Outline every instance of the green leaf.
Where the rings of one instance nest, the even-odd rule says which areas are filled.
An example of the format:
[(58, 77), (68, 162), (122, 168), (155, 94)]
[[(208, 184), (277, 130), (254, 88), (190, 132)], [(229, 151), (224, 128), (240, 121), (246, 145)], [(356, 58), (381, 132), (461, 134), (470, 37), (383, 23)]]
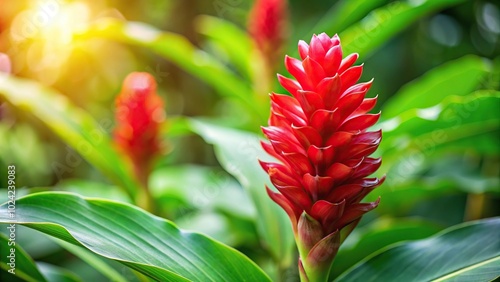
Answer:
[(407, 84), (385, 103), (382, 110), (384, 119), (392, 118), (408, 110), (418, 108), (427, 108), (437, 104), (450, 95), (465, 96), (477, 89), (477, 88), (486, 77), (491, 68), (487, 60), (471, 55), (470, 55), (448, 62), (429, 71), (422, 76)]
[[(15, 272), (15, 274), (8, 274), (10, 275), (14, 275), (25, 280), (25, 281), (42, 282), (47, 281), (38, 268), (31, 257), (19, 246), (18, 242), (14, 241), (9, 241), (9, 238), (4, 234), (0, 233), (0, 252), (1, 257), (0, 262), (0, 267), (6, 271), (12, 269), (8, 263), (12, 263), (11, 262), (8, 256), (15, 255), (13, 268)], [(5, 225), (2, 229), (9, 227), (11, 225)], [(11, 249), (15, 249), (15, 252), (11, 252)]]
[(187, 72), (215, 88), (220, 94), (231, 97), (235, 97), (244, 102), (247, 107), (255, 112), (259, 117), (260, 113), (253, 100), (253, 92), (249, 84), (236, 75), (215, 58), (209, 54), (197, 48), (182, 35), (169, 32), (164, 32), (146, 24), (137, 22), (127, 22), (110, 19), (106, 19), (97, 22), (86, 31), (80, 35), (82, 40), (94, 37), (100, 37), (147, 48), (173, 63)]
[[(406, 175), (410, 174), (412, 170), (421, 166), (425, 160), (437, 157), (439, 152), (460, 152), (473, 150), (479, 154), (485, 154), (496, 155), (500, 154), (500, 149), (497, 144), (500, 127), (500, 120), (497, 114), (500, 97), (500, 92), (484, 90), (465, 96), (448, 96), (438, 104), (426, 109), (413, 109), (400, 114), (396, 117), (385, 121), (374, 126), (383, 130), (384, 140), (381, 144), (379, 152), (385, 157), (382, 171), (387, 171), (387, 168), (402, 162), (405, 167), (399, 168), (393, 167)], [(400, 175), (389, 175), (390, 177), (401, 178)]]
[(251, 74), (250, 61), (252, 49), (252, 43), (247, 33), (237, 26), (230, 22), (220, 18), (204, 15), (198, 16), (195, 22), (195, 27), (197, 31), (210, 39), (225, 51), (231, 61), (246, 78), (250, 78)]
[(414, 208), (416, 204), (435, 198), (456, 194), (459, 192), (456, 184), (452, 181), (419, 181), (405, 181), (401, 183), (386, 183), (375, 191), (374, 193), (367, 196), (366, 201), (378, 198), (379, 196), (383, 199), (376, 211), (377, 213), (384, 214), (390, 214), (396, 216), (406, 215)]
[(161, 130), (161, 134), (165, 136), (165, 138), (169, 138), (183, 136), (190, 134), (191, 134), (191, 131), (189, 121), (186, 117), (182, 116), (169, 116), (168, 118), (168, 122), (162, 124)]
[(491, 195), (498, 195), (500, 192), (500, 179), (494, 175), (486, 175), (485, 170), (490, 167), (495, 167), (495, 164), (490, 164), (485, 160), (478, 162), (478, 157), (471, 154), (464, 155), (448, 154), (443, 156), (430, 158), (422, 164), (415, 167), (410, 167), (407, 163), (399, 164), (394, 168), (392, 168), (384, 185), (371, 194), (366, 197), (366, 201), (376, 200), (380, 196), (383, 200), (375, 211), (380, 214), (390, 214), (396, 216), (400, 216), (415, 212), (415, 209), (422, 209), (423, 205), (431, 201), (438, 201), (443, 198), (447, 198), (466, 194), (482, 194), (487, 193)]
[(322, 18), (306, 36), (310, 36), (313, 34), (318, 34), (324, 32), (331, 36), (344, 30), (361, 19), (374, 9), (387, 2), (386, 0), (374, 0), (370, 1), (362, 0), (343, 0), (337, 2), (330, 10), (325, 13)]
[(440, 227), (427, 221), (413, 218), (400, 218), (396, 219), (390, 218), (380, 218), (370, 225), (357, 228), (346, 240), (341, 247), (333, 263), (330, 276), (331, 278), (337, 276), (367, 256), (393, 243), (410, 240), (424, 239), (442, 230)]
[(420, 1), (396, 1), (373, 11), (366, 17), (354, 25), (340, 33), (344, 54), (348, 54), (356, 52), (360, 54), (361, 57), (365, 57), (371, 53), (394, 36), (412, 24), (417, 20), (433, 12), (464, 2), (466, 0), (422, 0)]
[[(434, 179), (422, 179), (422, 173), (429, 172), (429, 168), (443, 160), (447, 155), (454, 154), (463, 155), (465, 151), (475, 156), (484, 155), (493, 157), (500, 155), (500, 149), (498, 145), (498, 135), (500, 131), (500, 120), (497, 113), (500, 102), (500, 92), (490, 91), (478, 91), (467, 96), (450, 96), (437, 105), (427, 109), (414, 109), (376, 125), (383, 130), (384, 140), (381, 144), (378, 153), (384, 157), (384, 161), (379, 171), (387, 172), (386, 191), (388, 196), (398, 202), (396, 194), (391, 195), (390, 191), (397, 193), (412, 203), (436, 193), (441, 195), (446, 189), (446, 193), (461, 191), (476, 193), (480, 193), (488, 191), (498, 192), (498, 186), (484, 175), (470, 178), (470, 173), (463, 171), (459, 177), (453, 174), (460, 171), (457, 161), (452, 165), (447, 164), (449, 168), (455, 168), (455, 172), (449, 173), (443, 172), (434, 174)], [(448, 187), (444, 190), (437, 187)], [(394, 206), (402, 206), (397, 202)], [(445, 180), (452, 179), (455, 183)], [(407, 197), (402, 194), (413, 195)]]
[(177, 166), (166, 167), (155, 170), (150, 176), (149, 185), (151, 192), (156, 199), (166, 198), (164, 197), (176, 198), (185, 202), (191, 206), (201, 210), (206, 210), (210, 209), (223, 211), (242, 218), (256, 220), (256, 212), (253, 204), (237, 181), (224, 171), (219, 168), (208, 167), (192, 165), (181, 165)]
[(79, 258), (83, 261), (87, 263), (106, 277), (111, 281), (116, 282), (127, 282), (127, 279), (123, 277), (123, 276), (110, 266), (103, 260), (96, 255), (86, 249), (66, 242), (57, 238), (51, 237), (54, 241), (65, 249)]
[(260, 247), (256, 229), (255, 222), (238, 218), (232, 218), (224, 213), (207, 210), (203, 211), (193, 212), (176, 219), (175, 221), (179, 228), (195, 231), (206, 235), (227, 245), (240, 248), (242, 247), (246, 249), (246, 254), (250, 256), (247, 249), (255, 249), (257, 253), (263, 251)]
[[(154, 279), (161, 281), (269, 281), (269, 279), (253, 262), (237, 251), (203, 235), (180, 230), (170, 222), (147, 213), (131, 205), (99, 199), (86, 199), (74, 194), (53, 192), (32, 194), (16, 201), (16, 222), (74, 244), (80, 245), (101, 256), (118, 261)], [(0, 222), (10, 222), (5, 203), (0, 209)]]
[(197, 120), (193, 120), (192, 125), (193, 131), (203, 137), (206, 142), (214, 145), (217, 158), (226, 171), (233, 175), (248, 191), (255, 205), (258, 214), (258, 218), (257, 222), (259, 231), (275, 260), (280, 261), (286, 265), (291, 263), (291, 252), (294, 240), (290, 222), (284, 211), (268, 197), (265, 186), (272, 188), (268, 175), (263, 171), (257, 160), (270, 160), (269, 156), (260, 146), (260, 139), (258, 135), (251, 133), (218, 126)]
[[(35, 82), (6, 75), (0, 73), (0, 96), (4, 98), (14, 106), (33, 115), (39, 119), (56, 134), (78, 152), (81, 156), (120, 186), (125, 189), (131, 198), (135, 198), (135, 193), (140, 190), (136, 181), (132, 176), (131, 167), (114, 149), (108, 136), (105, 128), (93, 119), (88, 113), (74, 105), (64, 96), (49, 88), (43, 86)], [(54, 163), (58, 167), (53, 167), (57, 171), (73, 170), (78, 168), (78, 155), (70, 155), (69, 151), (64, 164)]]
[(476, 281), (492, 281), (500, 275), (500, 237), (497, 232), (500, 228), (500, 217), (464, 223), (445, 230), (437, 235), (430, 238), (409, 243), (400, 244), (389, 248), (376, 254), (361, 262), (339, 277), (337, 281)]
[(50, 264), (41, 262), (37, 262), (37, 265), (42, 272), (47, 278), (48, 281), (53, 282), (82, 282), (82, 280), (72, 272), (60, 267)]
[[(63, 252), (62, 248), (58, 245), (48, 236), (40, 236), (40, 232), (26, 227), (21, 225), (16, 225), (16, 232), (18, 236), (16, 236), (16, 244), (18, 244), (33, 258), (41, 258), (50, 257), (58, 254), (59, 253)], [(16, 198), (20, 198), (23, 196), (16, 194)], [(6, 229), (3, 230), (7, 231)]]
[(432, 160), (432, 164), (426, 166), (425, 176), (419, 178), (430, 185), (447, 179), (451, 185), (466, 193), (478, 194), (489, 193), (500, 193), (500, 178), (492, 171), (488, 173), (488, 169), (495, 166), (498, 161), (492, 156), (485, 156), (481, 162), (478, 161), (478, 157), (471, 154), (467, 155), (451, 155), (441, 157), (437, 160)]

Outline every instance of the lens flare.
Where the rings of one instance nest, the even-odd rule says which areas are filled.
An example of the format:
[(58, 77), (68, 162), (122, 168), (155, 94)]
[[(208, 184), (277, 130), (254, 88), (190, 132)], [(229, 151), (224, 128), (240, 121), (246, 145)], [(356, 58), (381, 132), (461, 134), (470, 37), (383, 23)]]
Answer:
[(58, 77), (62, 67), (67, 61), (76, 46), (73, 38), (76, 33), (87, 25), (91, 17), (91, 11), (88, 5), (82, 2), (67, 2), (60, 0), (48, 0), (43, 1), (37, 0), (30, 3), (26, 9), (15, 17), (12, 23), (10, 31), (10, 38), (13, 45), (17, 46), (17, 52), (21, 52), (25, 54), (25, 66), (31, 72), (36, 73), (45, 84), (52, 84)]

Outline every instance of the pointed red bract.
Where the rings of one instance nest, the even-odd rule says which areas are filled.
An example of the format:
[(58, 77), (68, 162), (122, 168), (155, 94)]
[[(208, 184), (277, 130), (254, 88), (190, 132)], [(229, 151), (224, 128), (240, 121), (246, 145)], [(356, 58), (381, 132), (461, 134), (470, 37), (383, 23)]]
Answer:
[(248, 30), (256, 46), (264, 56), (270, 66), (274, 67), (281, 56), (281, 50), (284, 44), (287, 32), (288, 17), (287, 14), (287, 0), (256, 0), (248, 17)]
[[(364, 98), (373, 81), (357, 83), (362, 73), (363, 65), (353, 66), (359, 55), (351, 54), (343, 58), (340, 40), (336, 35), (331, 38), (324, 33), (313, 37), (310, 43), (299, 41), (298, 47), (300, 59), (285, 56), (285, 65), (287, 70), (295, 79), (278, 75), (279, 82), (292, 96), (271, 93), (271, 113), (268, 127), (264, 127), (263, 131), (270, 143), (263, 143), (264, 149), (281, 163), (261, 163), (279, 192), (269, 191), (271, 198), (287, 212), (291, 219), (301, 255), (300, 266), (304, 276), (315, 269), (325, 269), (331, 262), (339, 246), (339, 235), (344, 227), (347, 235), (363, 214), (375, 208), (379, 201), (368, 203), (359, 203), (367, 194), (382, 183), (384, 179), (366, 178), (380, 168), (381, 160), (368, 157), (377, 149), (382, 137), (381, 130), (372, 132), (367, 130), (376, 123), (380, 115), (367, 113), (375, 107), (377, 98)], [(324, 265), (309, 265), (321, 261)]]

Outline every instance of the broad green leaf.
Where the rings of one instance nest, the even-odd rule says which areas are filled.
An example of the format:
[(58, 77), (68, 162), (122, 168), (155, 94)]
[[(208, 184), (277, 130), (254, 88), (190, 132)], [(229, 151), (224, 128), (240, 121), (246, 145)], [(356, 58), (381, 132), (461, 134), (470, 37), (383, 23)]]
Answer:
[[(63, 252), (62, 248), (58, 245), (48, 236), (40, 236), (40, 232), (26, 227), (22, 225), (16, 225), (16, 231), (18, 236), (16, 236), (16, 244), (18, 244), (33, 258), (41, 258), (53, 256), (59, 253)], [(16, 198), (21, 198), (21, 195), (16, 195)]]
[(425, 175), (419, 179), (431, 184), (436, 183), (445, 179), (448, 179), (451, 185), (455, 186), (460, 190), (467, 193), (479, 194), (490, 193), (500, 193), (500, 179), (493, 168), (498, 161), (494, 156), (485, 156), (481, 162), (477, 161), (480, 157), (470, 154), (471, 155), (452, 155), (441, 157), (437, 160), (433, 160), (431, 165), (426, 166)]
[[(384, 157), (385, 162), (383, 166), (384, 170), (407, 157), (412, 159), (406, 161), (410, 168), (416, 168), (427, 159), (437, 156), (437, 152), (459, 152), (465, 150), (473, 150), (478, 153), (494, 155), (500, 154), (500, 150), (498, 146), (498, 133), (500, 129), (500, 120), (497, 113), (500, 100), (500, 92), (483, 90), (475, 92), (466, 96), (448, 96), (440, 103), (430, 108), (409, 110), (393, 118), (378, 124), (375, 128), (382, 128), (385, 141), (381, 143), (380, 152)], [(405, 174), (410, 169), (406, 167)]]
[[(180, 230), (170, 222), (147, 213), (134, 206), (102, 199), (85, 199), (75, 194), (58, 192), (31, 194), (16, 201), (16, 222), (73, 244), (80, 245), (101, 256), (118, 261), (156, 280), (163, 281), (268, 281), (270, 280), (253, 262), (237, 251), (203, 235)], [(0, 222), (5, 223), (9, 222), (6, 204), (0, 206)]]
[(344, 53), (349, 54), (354, 52), (359, 53), (361, 57), (365, 57), (371, 53), (394, 36), (412, 24), (419, 19), (433, 12), (464, 2), (466, 0), (421, 0), (417, 1), (395, 1), (373, 11), (365, 18), (340, 33)]
[(183, 116), (169, 116), (168, 118), (168, 122), (162, 124), (161, 130), (161, 134), (165, 136), (165, 138), (169, 138), (191, 134), (189, 120), (187, 119)]
[(410, 240), (424, 239), (442, 230), (439, 226), (424, 220), (413, 218), (380, 218), (368, 226), (358, 227), (346, 240), (341, 247), (333, 263), (331, 270), (330, 279), (337, 276), (367, 256), (393, 243)]
[(262, 251), (259, 247), (259, 241), (256, 229), (255, 222), (238, 218), (232, 218), (223, 213), (207, 210), (204, 211), (192, 212), (175, 220), (175, 221), (179, 228), (199, 232), (206, 235), (227, 245), (237, 247), (245, 247), (245, 249), (256, 249)]
[[(17, 199), (18, 198), (21, 197), (33, 192), (33, 189), (29, 189), (25, 187), (16, 187), (15, 195)], [(12, 196), (12, 194), (10, 194), (6, 191), (9, 191), (5, 188), (2, 188), (0, 194), (0, 203), (3, 203), (8, 201), (9, 200), (9, 196)]]
[[(412, 167), (404, 163), (399, 164), (389, 172), (388, 178), (384, 185), (377, 190), (376, 197), (380, 195), (383, 199), (377, 210), (381, 213), (401, 214), (406, 212), (413, 208), (416, 204), (428, 200), (439, 197), (465, 193), (476, 194), (493, 193), (500, 194), (500, 179), (495, 175), (491, 175), (485, 174), (485, 170), (495, 166), (487, 163), (484, 159), (480, 164), (477, 160), (477, 156), (450, 155), (428, 159), (423, 164)], [(372, 200), (376, 199), (375, 195), (370, 194), (366, 198)]]
[[(441, 108), (435, 112), (439, 116), (432, 120), (419, 114), (419, 110), (409, 111), (381, 124), (382, 128), (396, 120), (401, 122), (398, 126), (384, 132), (384, 141), (381, 145), (379, 152), (385, 159), (379, 171), (387, 173), (387, 182), (379, 191), (384, 199), (390, 200), (394, 198), (394, 205), (389, 207), (395, 207), (400, 206), (398, 196), (408, 199), (408, 207), (412, 203), (438, 195), (460, 192), (474, 193), (499, 192), (498, 180), (479, 172), (474, 174), (469, 170), (461, 169), (460, 163), (456, 161), (446, 164), (440, 172), (431, 169), (441, 162), (445, 160), (447, 155), (457, 154), (462, 155), (466, 152), (475, 156), (485, 155), (493, 157), (500, 155), (500, 149), (498, 145), (498, 134), (500, 134), (500, 119), (495, 115), (500, 101), (500, 93), (491, 91), (480, 91), (465, 97), (449, 97), (435, 108)], [(423, 173), (427, 174), (422, 178)]]
[(441, 180), (443, 181), (420, 181), (402, 180), (400, 184), (397, 179), (392, 182), (388, 181), (382, 186), (369, 195), (365, 200), (368, 201), (378, 198), (380, 196), (382, 199), (376, 212), (382, 214), (390, 214), (396, 216), (406, 215), (414, 208), (416, 204), (435, 198), (456, 194), (459, 192), (458, 188), (453, 181)]
[[(131, 167), (113, 148), (111, 142), (105, 129), (86, 112), (71, 103), (66, 97), (52, 89), (43, 86), (35, 82), (6, 75), (0, 73), (0, 95), (13, 105), (21, 110), (26, 111), (38, 118), (57, 135), (66, 142), (84, 158), (126, 191), (133, 199), (139, 188), (137, 182), (132, 176)], [(76, 153), (69, 151), (65, 163), (54, 163), (56, 172), (61, 171), (78, 169), (78, 164), (82, 161)]]
[(428, 108), (437, 104), (450, 95), (465, 96), (477, 89), (477, 88), (486, 77), (491, 68), (486, 60), (472, 55), (469, 55), (444, 64), (429, 71), (422, 76), (407, 84), (384, 104), (382, 111), (384, 119), (392, 118), (408, 110), (418, 108)]
[(243, 189), (238, 182), (223, 170), (210, 167), (191, 165), (183, 165), (179, 166), (166, 167), (153, 171), (150, 177), (149, 185), (152, 195), (157, 199), (168, 197), (176, 198), (186, 203), (190, 206), (202, 210), (220, 210), (242, 218), (254, 220), (256, 212), (253, 204)]
[[(383, 199), (375, 212), (383, 214), (404, 215), (416, 207), (417, 204), (441, 197), (446, 197), (461, 194), (482, 194), (486, 193), (498, 195), (500, 192), (500, 181), (493, 170), (493, 175), (484, 172), (490, 169), (494, 168), (497, 164), (488, 164), (487, 159), (483, 159), (479, 167), (479, 157), (474, 155), (452, 154), (442, 154), (426, 158), (422, 156), (407, 155), (401, 154), (402, 160), (392, 167), (387, 175), (387, 179), (385, 183), (373, 193), (369, 194), (366, 199), (367, 201), (374, 200), (379, 196)], [(425, 158), (421, 162), (419, 158)]]
[(164, 32), (146, 24), (137, 22), (126, 22), (109, 19), (105, 19), (97, 22), (79, 36), (83, 39), (91, 37), (99, 37), (139, 46), (147, 48), (175, 64), (184, 70), (215, 88), (220, 94), (231, 97), (235, 97), (244, 102), (249, 109), (254, 111), (255, 114), (260, 115), (258, 108), (253, 101), (253, 93), (251, 87), (216, 59), (209, 54), (197, 48), (182, 35), (169, 32)]
[(91, 266), (96, 270), (106, 277), (111, 281), (118, 282), (127, 282), (127, 279), (125, 278), (119, 273), (105, 262), (105, 261), (86, 249), (53, 237), (51, 237), (54, 241), (68, 251), (82, 260)]
[(252, 51), (252, 43), (247, 33), (237, 26), (230, 22), (220, 18), (204, 15), (197, 17), (195, 23), (195, 27), (198, 32), (206, 36), (223, 49), (231, 61), (246, 78), (250, 78), (251, 76), (250, 60)]
[(342, 0), (335, 3), (330, 10), (326, 12), (320, 20), (306, 36), (310, 36), (313, 34), (318, 34), (324, 32), (331, 36), (344, 30), (348, 27), (364, 17), (371, 11), (381, 5), (385, 4), (388, 0), (374, 0), (370, 1), (362, 0)]
[(53, 282), (84, 282), (80, 278), (73, 273), (64, 268), (60, 267), (50, 264), (41, 262), (37, 262), (37, 266), (41, 271), (47, 278), (48, 281)]
[[(5, 234), (0, 233), (0, 253), (1, 257), (0, 262), (0, 267), (6, 271), (9, 271), (10, 269), (14, 269), (15, 274), (4, 274), (7, 275), (14, 275), (27, 281), (32, 282), (42, 282), (47, 281), (38, 268), (33, 260), (19, 245), (19, 243), (14, 240), (10, 240)], [(10, 227), (10, 223), (9, 225), (3, 225), (3, 229)], [(14, 256), (13, 261), (11, 262), (11, 258), (8, 256)], [(11, 248), (15, 250), (14, 252), (11, 252)], [(9, 264), (13, 262), (13, 266)]]
[(358, 264), (340, 276), (337, 281), (491, 281), (500, 276), (500, 237), (497, 232), (500, 228), (500, 217), (465, 223), (447, 229), (435, 236), (422, 240), (397, 245), (377, 253)]
[(270, 158), (263, 150), (260, 145), (260, 139), (258, 135), (252, 133), (221, 127), (197, 120), (192, 120), (192, 130), (205, 139), (206, 142), (214, 145), (217, 158), (226, 171), (232, 174), (248, 191), (255, 205), (258, 215), (257, 225), (260, 233), (275, 260), (280, 261), (286, 265), (290, 263), (291, 257), (291, 252), (294, 240), (289, 220), (284, 211), (268, 197), (265, 186), (272, 188), (268, 175), (263, 171), (257, 160), (270, 160)]

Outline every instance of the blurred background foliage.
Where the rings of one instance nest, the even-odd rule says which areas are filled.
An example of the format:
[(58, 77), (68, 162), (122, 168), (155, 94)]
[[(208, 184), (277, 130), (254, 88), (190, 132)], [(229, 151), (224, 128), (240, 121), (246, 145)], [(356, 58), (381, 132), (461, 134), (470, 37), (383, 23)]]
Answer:
[[(0, 52), (10, 54), (15, 76), (37, 82), (37, 89), (50, 88), (52, 92), (41, 98), (35, 93), (21, 97), (15, 91), (33, 91), (21, 83), (0, 88), (0, 147), (2, 168), (14, 163), (17, 167), (18, 195), (44, 190), (60, 190), (130, 202), (128, 195), (120, 186), (127, 186), (126, 169), (80, 153), (78, 139), (66, 132), (85, 135), (92, 126), (98, 127), (105, 136), (113, 130), (114, 100), (126, 75), (134, 71), (148, 72), (156, 77), (160, 94), (166, 103), (167, 121), (163, 133), (170, 150), (156, 162), (149, 185), (158, 207), (155, 213), (174, 221), (182, 228), (201, 231), (244, 252), (275, 278), (293, 282), (296, 277), (293, 249), (283, 233), (290, 232), (285, 222), (277, 235), (272, 233), (273, 217), (263, 203), (265, 178), (256, 161), (259, 126), (265, 125), (269, 109), (268, 91), (285, 92), (278, 85), (274, 72), (285, 73), (282, 64), (265, 67), (246, 30), (253, 1), (241, 0), (66, 1), (0, 0)], [(381, 122), (375, 126), (384, 129), (384, 139), (378, 153), (385, 158), (381, 173), (387, 173), (387, 182), (369, 197), (383, 196), (381, 203), (374, 213), (368, 214), (341, 249), (333, 267), (333, 278), (371, 253), (398, 241), (424, 238), (459, 222), (500, 215), (500, 102), (500, 5), (494, 1), (413, 0), (409, 1), (290, 1), (287, 29), (280, 58), (285, 54), (297, 56), (296, 45), (299, 38), (308, 41), (313, 33), (340, 34), (345, 50), (358, 53), (365, 66), (361, 82), (376, 78), (368, 95), (380, 97), (376, 110), (382, 110)], [(64, 267), (84, 281), (107, 281), (101, 271), (87, 272), (90, 266), (80, 253), (23, 227), (18, 233), (21, 244), (37, 262)], [(67, 114), (75, 107), (84, 110), (58, 125), (58, 118), (49, 115), (62, 107)], [(146, 279), (122, 266), (110, 264), (129, 280)], [(107, 145), (94, 144), (90, 136), (89, 143), (109, 152)], [(69, 125), (86, 120), (86, 125), (76, 128)], [(55, 98), (59, 93), (67, 97), (62, 102)], [(281, 254), (284, 261), (276, 263)]]

